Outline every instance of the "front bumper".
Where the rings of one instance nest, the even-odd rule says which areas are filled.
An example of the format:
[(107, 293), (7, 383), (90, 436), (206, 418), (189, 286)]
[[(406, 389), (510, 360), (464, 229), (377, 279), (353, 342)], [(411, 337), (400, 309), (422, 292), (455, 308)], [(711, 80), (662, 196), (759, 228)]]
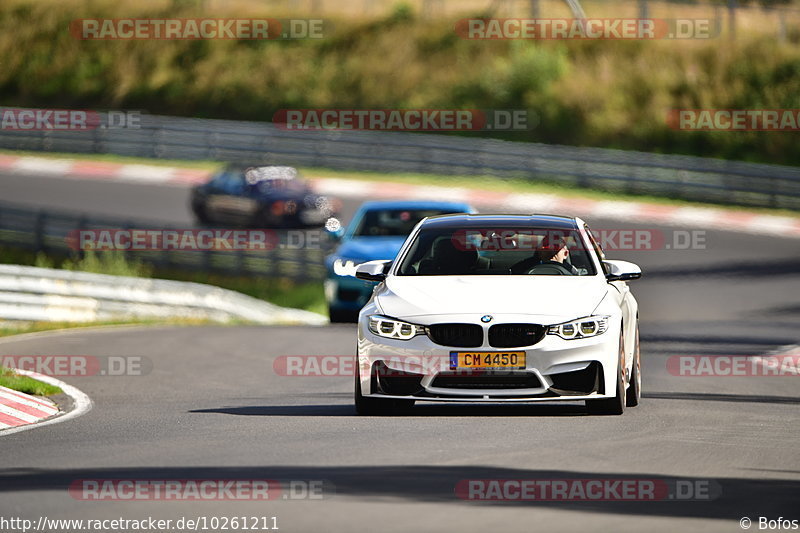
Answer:
[[(615, 396), (617, 369), (619, 358), (619, 326), (610, 326), (605, 333), (590, 338), (566, 340), (554, 335), (545, 335), (535, 346), (501, 349), (486, 345), (474, 348), (457, 348), (438, 345), (425, 335), (419, 335), (407, 341), (390, 339), (374, 335), (360, 320), (357, 362), (362, 394), (366, 396), (427, 401), (472, 402), (521, 402), (561, 400), (568, 401), (603, 398)], [(451, 366), (451, 352), (526, 352), (526, 366), (519, 369), (489, 369), (481, 371), (458, 369)]]

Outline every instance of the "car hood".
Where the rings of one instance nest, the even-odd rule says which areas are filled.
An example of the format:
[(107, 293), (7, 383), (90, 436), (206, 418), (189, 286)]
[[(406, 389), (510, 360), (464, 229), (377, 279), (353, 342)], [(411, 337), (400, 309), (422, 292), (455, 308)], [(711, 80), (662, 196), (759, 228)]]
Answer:
[(377, 295), (377, 303), (386, 315), (400, 318), (421, 317), (429, 315), (471, 315), (477, 318), (484, 315), (534, 315), (549, 319), (550, 324), (591, 315), (606, 295), (608, 285), (602, 277), (552, 276), (516, 276), (512, 275), (492, 276), (389, 276), (382, 292)]
[(364, 261), (383, 259), (390, 260), (394, 259), (406, 238), (402, 237), (368, 237), (354, 238), (342, 243), (337, 249), (334, 255), (338, 257), (343, 258)]

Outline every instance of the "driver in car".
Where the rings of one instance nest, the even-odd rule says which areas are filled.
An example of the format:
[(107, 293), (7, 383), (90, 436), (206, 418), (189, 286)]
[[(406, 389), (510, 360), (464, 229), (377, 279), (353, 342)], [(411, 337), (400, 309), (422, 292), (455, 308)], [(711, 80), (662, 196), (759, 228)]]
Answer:
[[(556, 268), (563, 274), (579, 275), (578, 270), (567, 260), (569, 256), (569, 249), (566, 241), (563, 236), (558, 235), (554, 236), (547, 235), (543, 238), (537, 251), (531, 257), (520, 262), (514, 265), (511, 269), (513, 274), (522, 274), (533, 273), (541, 265), (551, 265)], [(545, 270), (540, 267), (539, 270)]]

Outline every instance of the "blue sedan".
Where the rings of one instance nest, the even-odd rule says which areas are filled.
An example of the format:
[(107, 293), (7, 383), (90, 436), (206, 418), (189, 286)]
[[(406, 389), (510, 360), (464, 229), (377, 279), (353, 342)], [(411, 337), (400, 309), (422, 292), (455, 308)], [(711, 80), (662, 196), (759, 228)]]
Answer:
[(394, 258), (408, 235), (421, 219), (431, 216), (455, 213), (477, 213), (475, 209), (468, 204), (460, 202), (426, 201), (370, 201), (361, 205), (346, 230), (339, 235), (340, 242), (334, 253), (326, 258), (327, 276), (325, 284), (325, 293), (328, 304), (330, 320), (334, 322), (355, 322), (361, 309), (369, 299), (375, 283), (354, 278), (356, 265), (373, 260)]
[(301, 178), (297, 170), (291, 167), (275, 166), (253, 166), (230, 164), (216, 174), (206, 183), (193, 187), (190, 205), (197, 220), (203, 224), (217, 223), (256, 227), (316, 227), (324, 225), (329, 217), (335, 217), (338, 201), (315, 193), (310, 183)]

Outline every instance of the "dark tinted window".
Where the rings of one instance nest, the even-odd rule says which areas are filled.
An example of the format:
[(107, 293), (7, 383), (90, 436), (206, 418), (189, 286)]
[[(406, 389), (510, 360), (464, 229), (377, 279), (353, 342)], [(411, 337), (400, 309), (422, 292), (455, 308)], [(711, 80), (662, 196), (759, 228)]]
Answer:
[[(577, 230), (522, 227), (489, 228), (474, 226), (458, 228), (440, 228), (430, 227), (422, 229), (403, 258), (398, 270), (398, 275), (522, 275), (553, 274), (555, 270), (565, 269), (567, 274), (583, 276), (597, 274), (590, 255), (592, 251), (586, 247)], [(551, 250), (563, 248), (564, 244), (569, 251), (565, 261), (556, 265), (549, 259)], [(551, 268), (544, 268), (545, 263)]]
[(213, 189), (217, 192), (232, 195), (242, 195), (245, 189), (245, 180), (243, 172), (232, 170), (226, 170), (214, 177), (211, 182)]
[(374, 209), (366, 212), (354, 230), (353, 236), (407, 236), (413, 229), (419, 221), (426, 217), (451, 213), (451, 211), (432, 209)]

